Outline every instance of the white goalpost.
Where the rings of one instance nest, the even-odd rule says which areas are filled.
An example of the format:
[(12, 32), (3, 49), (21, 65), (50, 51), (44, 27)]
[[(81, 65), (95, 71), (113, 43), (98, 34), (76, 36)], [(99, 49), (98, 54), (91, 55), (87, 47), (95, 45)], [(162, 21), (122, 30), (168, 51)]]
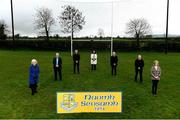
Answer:
[(113, 20), (114, 15), (113, 17), (114, 10), (113, 12), (114, 8), (113, 10), (113, 3), (112, 1), (112, 5), (111, 8), (112, 6), (111, 13), (111, 54), (112, 56), (113, 48), (113, 22), (114, 18)]
[(71, 20), (72, 20), (71, 23), (71, 57), (73, 54), (73, 38), (72, 34), (73, 30), (72, 32), (73, 28), (73, 20), (72, 19), (74, 18), (72, 18), (73, 16), (71, 13)]
[[(108, 28), (110, 32), (109, 35), (110, 35), (110, 39), (108, 40), (92, 40), (96, 42), (96, 41), (100, 41), (104, 42), (102, 41), (106, 42), (110, 42), (110, 53), (112, 56), (113, 48), (113, 24), (114, 26), (113, 22), (114, 24), (113, 20), (114, 21), (113, 17), (114, 17), (113, 15), (114, 11), (113, 7), (114, 3), (113, 1), (107, 2), (74, 2), (70, 1), (72, 2), (69, 1), (65, 2), (67, 1), (63, 1), (63, 2), (72, 6), (75, 4), (87, 4), (85, 5), (89, 4), (87, 5), (91, 4), (92, 6), (95, 5), (102, 5), (104, 6), (105, 4), (109, 6), (108, 7), (110, 6), (111, 11), (110, 9), (109, 12), (111, 15), (109, 16), (110, 20), (109, 28)], [(72, 35), (73, 35), (72, 32), (74, 32), (73, 29), (73, 23), (71, 23), (71, 38), (70, 43), (71, 43), (70, 47), (71, 45), (71, 51), (70, 49), (71, 53), (71, 57), (73, 55), (74, 47), (74, 41), (80, 41), (78, 42), (85, 41), (91, 41), (89, 40), (75, 40)], [(73, 16), (71, 13), (71, 20)], [(70, 21), (73, 22), (73, 21), (74, 20)], [(106, 5), (105, 7), (107, 7)], [(95, 12), (94, 14), (96, 14)], [(106, 14), (105, 12), (104, 14)]]

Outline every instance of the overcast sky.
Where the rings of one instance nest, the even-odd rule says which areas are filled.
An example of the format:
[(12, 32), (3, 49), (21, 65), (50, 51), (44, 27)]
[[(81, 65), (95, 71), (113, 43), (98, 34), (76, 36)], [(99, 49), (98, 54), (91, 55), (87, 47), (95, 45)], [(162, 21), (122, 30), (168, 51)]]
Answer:
[[(81, 11), (82, 11), (85, 18), (86, 23), (83, 30), (75, 34), (75, 36), (92, 36), (97, 35), (99, 27), (104, 30), (106, 36), (111, 34), (111, 23), (113, 23), (113, 32), (113, 36), (126, 36), (125, 32), (126, 28), (126, 24), (130, 19), (137, 18), (145, 18), (151, 25), (153, 34), (164, 34), (166, 26), (166, 0), (116, 0), (113, 4), (113, 22), (112, 22), (112, 5), (111, 0), (54, 0), (13, 0), (14, 4), (14, 8), (15, 30), (15, 34), (18, 34), (26, 36), (37, 36), (39, 31), (34, 30), (33, 20), (37, 8), (43, 7), (47, 7), (52, 9), (54, 17), (56, 21), (56, 25), (53, 27), (51, 35), (57, 34), (64, 35), (60, 30), (61, 30), (57, 17), (62, 10), (61, 6), (68, 4), (73, 5)], [(180, 9), (180, 0), (170, 0), (170, 7), (169, 30), (169, 34), (180, 35), (180, 13), (179, 15)], [(10, 0), (0, 0), (0, 19), (5, 21), (8, 26), (8, 29), (11, 30), (10, 4)]]

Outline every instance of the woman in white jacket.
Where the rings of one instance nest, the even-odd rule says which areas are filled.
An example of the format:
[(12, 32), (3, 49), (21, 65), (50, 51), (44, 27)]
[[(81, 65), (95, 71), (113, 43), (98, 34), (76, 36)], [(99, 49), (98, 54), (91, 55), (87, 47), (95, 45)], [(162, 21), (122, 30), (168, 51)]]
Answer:
[(91, 57), (91, 68), (92, 70), (96, 70), (97, 60), (97, 54), (95, 50), (93, 50), (90, 57)]

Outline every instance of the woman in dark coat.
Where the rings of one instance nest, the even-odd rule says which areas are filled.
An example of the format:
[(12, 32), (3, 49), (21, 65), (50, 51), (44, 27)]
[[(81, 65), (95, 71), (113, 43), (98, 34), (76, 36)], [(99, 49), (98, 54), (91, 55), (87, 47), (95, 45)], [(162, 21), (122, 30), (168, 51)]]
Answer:
[(37, 94), (37, 89), (38, 85), (37, 85), (39, 81), (39, 72), (40, 72), (38, 63), (36, 62), (38, 61), (34, 59), (31, 61), (31, 65), (29, 69), (29, 87), (31, 88), (32, 94), (33, 96), (36, 92)]

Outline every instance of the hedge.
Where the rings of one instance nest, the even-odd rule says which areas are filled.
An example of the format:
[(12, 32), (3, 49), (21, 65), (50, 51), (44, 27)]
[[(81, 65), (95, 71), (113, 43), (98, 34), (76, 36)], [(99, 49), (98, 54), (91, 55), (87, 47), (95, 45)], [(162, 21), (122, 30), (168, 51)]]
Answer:
[[(66, 51), (70, 50), (71, 45), (69, 40), (51, 40), (47, 42), (48, 41), (36, 40), (16, 40), (15, 43), (15, 48), (18, 49), (23, 49), (48, 50), (57, 50)], [(109, 50), (110, 48), (110, 41), (80, 41), (74, 41), (74, 46), (73, 44), (74, 49), (93, 50), (91, 49), (102, 50)], [(146, 41), (141, 41), (140, 44), (141, 50), (146, 51), (164, 51), (165, 46), (164, 41), (159, 41), (161, 40), (155, 41), (148, 40)], [(136, 43), (137, 42), (133, 40), (125, 41), (120, 41), (116, 40), (113, 42), (114, 48), (114, 50), (119, 51), (133, 51), (137, 50)], [(170, 51), (174, 51), (179, 52), (180, 50), (180, 41), (173, 41), (173, 40), (168, 42), (168, 50)], [(6, 40), (4, 41), (0, 41), (0, 48), (11, 49), (13, 46), (12, 41)]]

